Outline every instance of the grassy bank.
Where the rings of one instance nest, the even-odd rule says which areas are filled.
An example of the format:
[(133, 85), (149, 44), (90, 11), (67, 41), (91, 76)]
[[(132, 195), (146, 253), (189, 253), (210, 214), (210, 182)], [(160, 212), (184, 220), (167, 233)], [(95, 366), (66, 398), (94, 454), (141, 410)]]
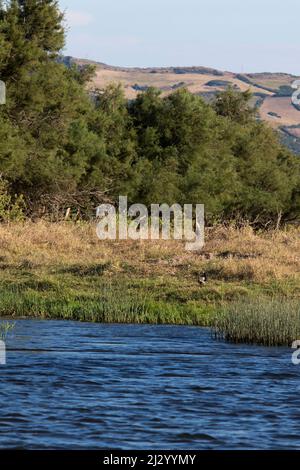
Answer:
[[(236, 307), (241, 302), (249, 304), (259, 299), (264, 300), (280, 298), (280, 303), (300, 299), (300, 230), (295, 229), (257, 234), (249, 227), (239, 230), (232, 228), (217, 227), (207, 230), (205, 249), (199, 253), (186, 252), (183, 243), (175, 241), (145, 242), (124, 241), (108, 242), (98, 241), (93, 225), (67, 223), (55, 224), (39, 221), (0, 226), (0, 316), (75, 319), (85, 321), (155, 323), (202, 325), (211, 324), (217, 312), (229, 309), (236, 318), (244, 314)], [(198, 272), (207, 271), (209, 283), (201, 288), (198, 283)]]

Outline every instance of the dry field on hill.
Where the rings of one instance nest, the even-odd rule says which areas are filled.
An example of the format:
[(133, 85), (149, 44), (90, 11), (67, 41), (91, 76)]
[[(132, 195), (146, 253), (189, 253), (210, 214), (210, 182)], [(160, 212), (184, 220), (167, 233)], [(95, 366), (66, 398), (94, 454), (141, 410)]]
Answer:
[[(300, 112), (292, 105), (290, 97), (267, 97), (264, 101), (260, 108), (260, 114), (262, 119), (268, 121), (271, 125), (275, 127), (282, 126), (291, 126), (300, 124)], [(274, 113), (274, 116), (273, 116), (268, 113)]]
[(192, 93), (201, 95), (207, 100), (213, 99), (217, 92), (223, 91), (230, 85), (240, 91), (250, 90), (253, 94), (252, 105), (258, 107), (259, 117), (268, 123), (275, 129), (285, 127), (286, 145), (290, 146), (293, 138), (293, 152), (296, 148), (299, 137), (299, 131), (292, 126), (300, 126), (300, 112), (292, 105), (291, 97), (282, 97), (278, 95), (282, 86), (290, 86), (298, 77), (283, 73), (255, 73), (241, 74), (201, 67), (135, 68), (110, 66), (105, 64), (82, 59), (68, 58), (73, 62), (82, 65), (90, 64), (95, 66), (96, 72), (94, 79), (90, 84), (90, 89), (102, 89), (113, 83), (120, 83), (124, 88), (125, 96), (131, 100), (135, 99), (139, 93), (150, 87), (155, 87), (161, 90), (163, 97), (181, 88), (185, 88)]
[(90, 87), (101, 89), (112, 83), (121, 83), (124, 88), (126, 97), (130, 99), (135, 99), (138, 93), (152, 86), (160, 89), (165, 96), (180, 88), (185, 88), (195, 94), (212, 95), (225, 89), (230, 84), (238, 90), (243, 91), (250, 89), (252, 93), (256, 94), (255, 99), (260, 100), (260, 115), (262, 119), (270, 123), (271, 127), (300, 125), (300, 112), (293, 108), (290, 97), (277, 97), (276, 93), (280, 86), (290, 86), (296, 78), (288, 74), (279, 73), (275, 74), (270, 73), (248, 74), (241, 75), (229, 72), (222, 72), (202, 67), (170, 68), (129, 68), (115, 67), (79, 59), (73, 60), (80, 65), (90, 63), (96, 66), (96, 74)]
[(256, 84), (259, 86), (268, 88), (273, 89), (276, 91), (280, 86), (291, 85), (296, 78), (288, 74), (278, 73), (279, 74), (273, 73), (263, 73), (259, 74), (247, 74), (246, 76), (251, 82)]
[[(92, 86), (100, 89), (105, 87), (110, 83), (120, 83), (124, 86), (126, 97), (130, 99), (134, 99), (142, 88), (152, 86), (161, 89), (166, 94), (180, 87), (185, 87), (193, 93), (209, 93), (223, 90), (229, 82), (238, 89), (242, 91), (249, 89), (254, 93), (263, 93), (272, 97), (272, 93), (261, 89), (255, 86), (251, 86), (235, 77), (234, 74), (225, 72), (223, 76), (217, 76), (213, 74), (182, 73), (181, 74), (166, 70), (165, 72), (160, 71), (154, 72), (134, 69), (132, 70), (128, 69), (112, 70), (98, 67), (96, 71), (96, 76), (93, 82)], [(224, 82), (224, 86), (220, 85), (206, 85), (210, 82)]]

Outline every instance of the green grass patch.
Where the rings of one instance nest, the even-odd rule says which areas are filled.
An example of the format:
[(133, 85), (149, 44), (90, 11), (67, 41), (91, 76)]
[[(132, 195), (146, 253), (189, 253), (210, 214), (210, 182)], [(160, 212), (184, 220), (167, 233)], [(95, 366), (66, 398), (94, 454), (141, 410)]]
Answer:
[(48, 319), (64, 319), (108, 323), (137, 323), (202, 325), (207, 324), (207, 319), (212, 309), (207, 306), (191, 302), (182, 303), (159, 300), (142, 289), (137, 290), (123, 282), (120, 286), (114, 283), (98, 284), (87, 288), (81, 285), (80, 289), (73, 286), (66, 287), (60, 289), (53, 285), (54, 289), (48, 288), (52, 283), (47, 284), (40, 282), (31, 285), (27, 280), (22, 286), (0, 286), (0, 316), (19, 318), (29, 317)]

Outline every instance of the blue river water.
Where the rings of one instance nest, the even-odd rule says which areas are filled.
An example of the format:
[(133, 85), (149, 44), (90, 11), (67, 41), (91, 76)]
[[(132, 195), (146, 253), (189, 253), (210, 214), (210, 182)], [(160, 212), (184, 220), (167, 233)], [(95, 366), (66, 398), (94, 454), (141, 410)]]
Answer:
[(7, 343), (7, 364), (0, 366), (0, 449), (7, 449), (167, 449), (300, 449), (300, 367), (291, 363), (291, 349), (229, 344), (213, 340), (209, 329), (175, 326), (108, 325), (55, 321), (19, 320)]

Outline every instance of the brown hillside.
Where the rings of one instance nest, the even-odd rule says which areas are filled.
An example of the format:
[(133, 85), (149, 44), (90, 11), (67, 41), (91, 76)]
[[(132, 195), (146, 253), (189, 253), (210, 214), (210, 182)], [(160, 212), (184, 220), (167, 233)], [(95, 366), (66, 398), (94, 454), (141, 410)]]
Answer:
[(280, 96), (281, 92), (280, 87), (290, 87), (295, 80), (300, 78), (284, 73), (258, 73), (240, 74), (203, 67), (180, 67), (158, 68), (134, 68), (118, 67), (81, 59), (67, 58), (78, 65), (93, 64), (96, 68), (96, 74), (91, 87), (101, 89), (113, 82), (123, 84), (127, 99), (134, 99), (137, 94), (151, 86), (159, 88), (164, 95), (171, 93), (176, 90), (183, 87), (196, 94), (201, 94), (206, 97), (212, 96), (230, 85), (241, 91), (249, 89), (256, 96), (254, 101), (259, 107), (260, 118), (270, 123), (272, 127), (287, 127), (300, 125), (300, 113), (292, 104), (290, 96)]

